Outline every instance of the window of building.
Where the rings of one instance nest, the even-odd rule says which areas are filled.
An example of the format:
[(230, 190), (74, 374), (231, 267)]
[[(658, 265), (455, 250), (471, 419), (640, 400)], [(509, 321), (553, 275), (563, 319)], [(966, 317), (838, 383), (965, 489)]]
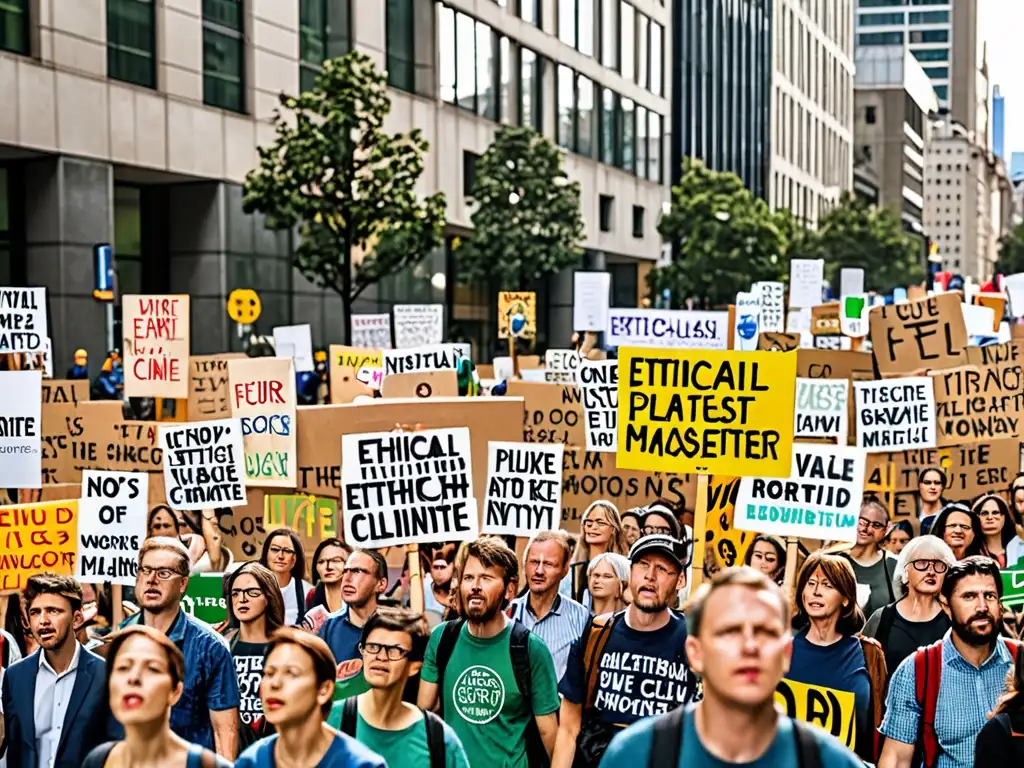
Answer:
[(476, 27), (476, 66), (477, 88), (477, 114), (490, 120), (497, 121), (498, 117), (499, 83), (499, 63), (497, 49), (497, 35), (491, 28), (484, 24), (477, 22)]
[(910, 12), (909, 16), (909, 24), (944, 24), (949, 23), (950, 19), (949, 11), (942, 10), (940, 11)]
[(934, 67), (923, 67), (924, 72), (929, 78), (936, 79), (948, 79), (949, 75), (949, 66), (936, 66)]
[(922, 49), (920, 50), (913, 50), (912, 52), (919, 62), (944, 62), (949, 61), (949, 49)]
[[(155, 5), (153, 0), (107, 0), (107, 50), (108, 74), (110, 78), (150, 88), (155, 87)], [(5, 5), (0, 1), (0, 9)], [(4, 12), (0, 10), (0, 20)], [(4, 25), (0, 21), (0, 30)]]
[(634, 81), (636, 73), (636, 33), (635, 18), (636, 14), (633, 6), (623, 0), (620, 0), (620, 72), (627, 80)]
[(867, 106), (866, 109), (865, 119), (867, 124), (875, 124), (877, 119), (876, 110), (876, 106)]
[(476, 97), (477, 91), (476, 74), (476, 22), (470, 17), (461, 13), (456, 13), (456, 105), (472, 112), (476, 112)]
[(659, 183), (663, 183), (664, 177), (662, 159), (662, 117), (652, 112), (649, 116), (648, 159), (648, 174), (650, 180)]
[(599, 228), (601, 232), (612, 232), (613, 212), (614, 196), (599, 195)]
[(649, 54), (649, 45), (650, 23), (648, 18), (643, 14), (638, 12), (636, 16), (637, 34), (637, 44), (636, 48), (637, 60), (636, 83), (644, 88), (649, 88), (649, 73), (650, 69)]
[(557, 8), (558, 14), (558, 36), (561, 41), (567, 45), (575, 47), (577, 43), (576, 30), (578, 0), (558, 0), (558, 4)]
[(541, 26), (542, 13), (541, 0), (517, 0), (518, 16), (525, 21), (539, 27)]
[(659, 96), (663, 95), (664, 47), (664, 27), (652, 21), (650, 27), (650, 91)]
[(862, 14), (858, 19), (860, 27), (880, 26), (903, 25), (905, 21), (905, 14), (901, 12), (897, 13), (880, 13)]
[(385, 19), (386, 45), (386, 66), (389, 86), (409, 92), (415, 92), (415, 59), (414, 46), (416, 21), (415, 14), (415, 0), (387, 0)]
[(475, 183), (476, 169), (477, 162), (481, 156), (468, 150), (463, 150), (463, 194), (468, 197), (472, 195), (473, 187)]
[(456, 83), (455, 12), (447, 6), (439, 5), (438, 22), (439, 70), (439, 94), (442, 101), (451, 104), (456, 104)]
[(208, 105), (242, 113), (245, 109), (244, 90), (244, 8), (242, 0), (203, 0), (203, 102)]
[(575, 151), (575, 106), (576, 102), (575, 87), (575, 74), (572, 69), (561, 64), (556, 71), (557, 86), (556, 90), (557, 100), (557, 115), (558, 119), (557, 136), (559, 146), (571, 151)]
[(29, 54), (29, 10), (30, 0), (1, 0), (0, 5), (0, 50), (4, 50), (25, 55)]
[(620, 116), (619, 98), (617, 94), (606, 88), (601, 91), (601, 118), (599, 158), (601, 162), (614, 166), (618, 166), (621, 153), (621, 131), (619, 127)]
[(594, 0), (578, 0), (577, 31), (577, 49), (582, 53), (588, 56), (594, 56), (595, 33)]
[(938, 85), (933, 87), (937, 98), (941, 101), (947, 100), (948, 96), (948, 85)]
[(644, 226), (645, 210), (643, 206), (634, 205), (632, 209), (632, 233), (634, 238), (644, 238)]
[(620, 168), (631, 172), (635, 172), (635, 106), (633, 101), (623, 97), (620, 102), (621, 106), (621, 149)]
[(593, 157), (595, 149), (596, 118), (595, 111), (595, 84), (588, 78), (579, 74), (577, 81), (576, 113), (577, 123), (577, 143), (576, 150), (579, 154), (589, 157)]
[(541, 106), (543, 59), (527, 48), (520, 48), (519, 76), (517, 87), (519, 101), (518, 106), (518, 121), (520, 125), (533, 127), (537, 132), (542, 132), (543, 124)]
[(114, 240), (112, 244), (117, 255), (118, 279), (118, 289), (124, 294), (135, 294), (143, 292), (143, 278), (141, 210), (141, 188), (115, 185), (114, 190)]
[(910, 35), (910, 43), (945, 43), (949, 42), (949, 29), (941, 29), (939, 30), (911, 30)]
[(644, 179), (649, 178), (648, 173), (648, 112), (644, 107), (637, 106), (636, 111), (636, 173), (639, 178)]
[(899, 31), (887, 32), (863, 33), (858, 35), (858, 45), (891, 45), (902, 44), (904, 41), (903, 32)]
[(351, 27), (351, 0), (300, 0), (299, 60), (300, 90), (306, 91), (312, 88), (325, 60), (342, 56), (352, 49)]
[(498, 118), (508, 121), (515, 119), (516, 113), (513, 108), (512, 100), (513, 92), (512, 83), (514, 72), (511, 53), (512, 45), (507, 37), (500, 37), (499, 42), (499, 49), (498, 72), (499, 77)]
[(619, 67), (619, 34), (620, 24), (619, 20), (620, 0), (600, 0), (601, 4), (600, 26), (601, 30), (601, 63), (607, 68), (618, 71)]

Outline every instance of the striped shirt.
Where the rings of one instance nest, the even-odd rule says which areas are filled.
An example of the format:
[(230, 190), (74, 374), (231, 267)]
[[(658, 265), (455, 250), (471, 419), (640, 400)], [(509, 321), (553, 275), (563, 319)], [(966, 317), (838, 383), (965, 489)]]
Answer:
[(568, 597), (557, 594), (549, 612), (538, 620), (529, 606), (529, 591), (522, 596), (512, 601), (512, 610), (510, 617), (519, 621), (529, 630), (543, 641), (550, 651), (555, 667), (556, 679), (560, 681), (565, 672), (571, 645), (580, 638), (590, 619), (590, 613), (584, 606)]
[[(998, 640), (994, 651), (979, 668), (964, 659), (953, 644), (950, 629), (942, 640), (942, 666), (935, 727), (941, 750), (936, 768), (973, 768), (976, 737), (988, 720), (987, 716), (1006, 689), (1006, 674), (1014, 662), (1003, 640)], [(884, 736), (906, 744), (914, 744), (918, 741), (919, 724), (922, 713), (915, 696), (915, 662), (913, 654), (900, 664), (890, 680), (885, 716), (879, 730)]]

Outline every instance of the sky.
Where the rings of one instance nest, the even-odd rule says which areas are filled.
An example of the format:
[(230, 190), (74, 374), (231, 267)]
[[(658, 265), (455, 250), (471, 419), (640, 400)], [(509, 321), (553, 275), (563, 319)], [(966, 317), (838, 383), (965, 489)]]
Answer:
[(982, 10), (980, 23), (986, 39), (991, 85), (999, 85), (1005, 100), (1005, 149), (1008, 163), (1012, 151), (1024, 152), (1024, 79), (1020, 75), (1024, 67), (1024, 53), (1020, 33), (1024, 26), (1024, 0), (979, 0)]

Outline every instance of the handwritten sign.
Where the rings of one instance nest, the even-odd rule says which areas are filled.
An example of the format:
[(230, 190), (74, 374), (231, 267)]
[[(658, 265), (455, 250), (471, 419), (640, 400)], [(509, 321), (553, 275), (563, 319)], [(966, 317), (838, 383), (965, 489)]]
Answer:
[(280, 326), (273, 329), (276, 357), (281, 358), (289, 358), (294, 360), (294, 371), (299, 372), (308, 372), (316, 370), (313, 354), (311, 328), (307, 323), (302, 325)]
[(244, 451), (241, 425), (236, 418), (195, 423), (160, 425), (160, 442), (163, 453), (164, 481), (168, 505), (177, 510), (200, 510), (208, 508), (240, 506), (246, 504)]
[(245, 453), (245, 476), (247, 485), (271, 487), (295, 487), (297, 446), (295, 427), (296, 402), (295, 377), (291, 359), (266, 357), (229, 361), (232, 415), (239, 420)]
[(957, 367), (966, 363), (965, 348), (968, 342), (959, 294), (951, 293), (938, 295), (901, 303), (873, 307), (868, 314), (869, 335), (877, 368), (882, 375), (896, 375)]
[(391, 349), (392, 345), (391, 336), (391, 316), (387, 314), (358, 314), (351, 317), (352, 326), (351, 345), (355, 347), (361, 347), (373, 349)]
[(782, 282), (759, 282), (754, 284), (754, 290), (760, 295), (760, 332), (781, 333), (785, 330), (785, 309), (784, 305), (785, 297), (785, 288)]
[(276, 495), (264, 496), (264, 512), (262, 520), (263, 531), (268, 532), (281, 528), (286, 528), (298, 534), (306, 550), (312, 553), (321, 540), (338, 537), (341, 532), (337, 499), (326, 497), (302, 494)]
[(353, 346), (329, 345), (329, 369), (331, 402), (336, 404), (352, 402), (359, 395), (371, 395), (373, 387), (359, 379), (359, 372), (364, 369), (380, 370), (382, 365), (381, 348), (373, 349)]
[(197, 574), (189, 578), (181, 603), (182, 609), (192, 617), (213, 626), (225, 621), (227, 614), (227, 602), (223, 593), (223, 574)]
[(691, 311), (685, 310), (656, 310), (612, 308), (609, 312), (609, 322), (605, 342), (608, 347), (631, 346), (664, 347), (686, 349), (706, 349), (727, 350), (729, 345), (730, 329), (728, 312)]
[(137, 578), (137, 562), (138, 552), (147, 535), (148, 497), (148, 474), (85, 470), (83, 474), (82, 497), (79, 503), (78, 552), (76, 578), (87, 583), (101, 583), (109, 580), (112, 584), (135, 585)]
[(176, 295), (127, 295), (122, 298), (124, 349), (124, 392), (131, 397), (157, 397), (187, 399), (189, 391), (190, 313), (190, 298), (188, 294)]
[(617, 360), (605, 361), (583, 361), (577, 374), (585, 418), (586, 436), (586, 448), (591, 451), (616, 452), (617, 444), (618, 377), (619, 371)]
[(69, 576), (74, 574), (77, 543), (78, 499), (0, 507), (0, 591), (21, 590), (30, 576), (47, 571)]
[(81, 470), (76, 470), (72, 455), (72, 442), (81, 435), (78, 414), (79, 402), (87, 401), (89, 394), (89, 382), (84, 380), (43, 380), (42, 386), (41, 429), (41, 466), (44, 485), (79, 482), (81, 477)]
[(0, 353), (12, 353), (43, 352), (49, 334), (46, 311), (46, 289), (42, 287), (24, 288), (2, 287), (0, 291)]
[(1009, 608), (1018, 609), (1024, 607), (1024, 568), (1016, 567), (1014, 568), (1004, 569), (1000, 571), (1003, 586), (1001, 602), (1005, 608)]
[(507, 396), (524, 399), (523, 441), (530, 443), (562, 443), (570, 445), (584, 445), (586, 440), (585, 419), (579, 389), (573, 385), (557, 385), (538, 382), (511, 381), (508, 385)]
[(548, 349), (545, 354), (545, 368), (544, 377), (546, 382), (555, 383), (571, 384), (576, 382), (576, 374), (579, 368), (582, 357), (574, 350), (566, 350)]
[(796, 392), (796, 411), (794, 433), (796, 437), (835, 437), (840, 439), (840, 444), (845, 443), (848, 432), (849, 380), (845, 379), (834, 380), (822, 379), (798, 378)]
[(41, 488), (42, 481), (42, 371), (0, 371), (0, 455), (3, 459), (0, 463), (0, 488)]
[(230, 416), (230, 405), (228, 387), (228, 360), (234, 358), (243, 359), (246, 355), (239, 353), (202, 356), (191, 356), (189, 361), (190, 369), (187, 414), (188, 421), (200, 421), (226, 418)]
[(661, 350), (626, 348), (619, 352), (618, 465), (628, 468), (682, 472), (701, 472), (739, 476), (789, 477), (794, 417), (796, 355), (767, 352), (732, 352)]
[(488, 473), (483, 532), (528, 537), (540, 531), (558, 529), (561, 520), (562, 468), (564, 445), (547, 446), (505, 442), (490, 442), (488, 446)]
[[(526, 338), (532, 338), (536, 336), (537, 323), (536, 318), (536, 294), (532, 292), (500, 292), (498, 296), (498, 337), (505, 340), (511, 335)], [(524, 324), (517, 334), (511, 332), (512, 319), (516, 315), (523, 315)]]
[(389, 375), (395, 374), (442, 370), (457, 370), (461, 355), (454, 344), (435, 344), (437, 345), (412, 348), (401, 348), (394, 350), (384, 350), (382, 354), (385, 379)]
[(931, 378), (925, 376), (900, 378), (883, 381), (864, 382), (854, 381), (857, 421), (857, 445), (870, 452), (890, 451), (934, 447), (936, 443), (936, 427), (935, 396)]
[(597, 272), (575, 271), (574, 276), (573, 327), (574, 331), (605, 331), (608, 323), (608, 317), (611, 276), (609, 272)]
[(792, 259), (790, 263), (789, 304), (790, 308), (809, 308), (819, 305), (822, 299), (824, 276), (824, 261), (820, 259)]
[(1024, 434), (1021, 426), (1024, 415), (1024, 363), (1016, 360), (978, 367), (961, 367), (933, 374), (939, 446), (979, 442), (992, 439), (1021, 438)]
[(782, 679), (776, 689), (775, 700), (788, 716), (820, 727), (851, 749), (856, 747), (856, 714), (854, 693)]
[(440, 304), (417, 305), (408, 304), (393, 306), (395, 345), (396, 349), (406, 349), (441, 344), (443, 340), (443, 328), (444, 306)]
[(750, 292), (738, 292), (736, 296), (735, 309), (735, 319), (732, 349), (753, 351), (757, 348), (760, 325), (761, 299), (760, 294), (754, 290)]

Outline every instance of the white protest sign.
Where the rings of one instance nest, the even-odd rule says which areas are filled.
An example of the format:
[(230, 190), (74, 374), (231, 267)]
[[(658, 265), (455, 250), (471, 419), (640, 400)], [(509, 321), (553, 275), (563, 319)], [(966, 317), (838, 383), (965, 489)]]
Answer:
[(547, 383), (545, 368), (538, 368), (536, 369), (524, 369), (520, 371), (520, 377), (522, 381), (533, 383)]
[(854, 338), (862, 338), (868, 335), (869, 327), (868, 322), (869, 298), (865, 293), (858, 295), (846, 295), (842, 297), (840, 308), (840, 330), (844, 336)]
[(786, 328), (787, 333), (800, 333), (800, 348), (813, 348), (815, 338), (811, 332), (812, 316), (810, 307), (806, 308), (790, 308), (787, 313)]
[(793, 308), (810, 308), (821, 304), (822, 300), (824, 275), (823, 276), (824, 261), (819, 259), (794, 259), (790, 263), (789, 306)]
[(608, 327), (604, 344), (609, 347), (628, 346), (637, 346), (728, 350), (730, 329), (728, 312), (712, 311), (611, 308), (608, 314)]
[(416, 305), (394, 305), (394, 326), (395, 348), (404, 349), (441, 344), (443, 340), (443, 318), (444, 306), (440, 304)]
[(782, 282), (757, 282), (753, 289), (759, 294), (761, 302), (760, 321), (760, 332), (779, 333), (784, 332), (785, 318), (785, 288)]
[(514, 360), (509, 356), (496, 356), (492, 362), (492, 368), (495, 380), (510, 380), (514, 378)]
[(994, 311), (992, 307), (962, 303), (960, 304), (968, 338), (979, 336), (996, 336)]
[(815, 379), (798, 377), (796, 391), (794, 437), (838, 437), (840, 446), (845, 444), (848, 433), (848, 413), (849, 379)]
[(392, 349), (391, 330), (391, 316), (387, 314), (360, 314), (352, 316), (351, 346), (375, 349)]
[(577, 375), (584, 412), (586, 433), (586, 450), (591, 451), (616, 453), (617, 447), (618, 360), (593, 361), (585, 360), (581, 362)]
[(373, 390), (380, 390), (382, 385), (384, 376), (382, 368), (362, 366), (356, 374), (356, 379)]
[(761, 310), (759, 293), (753, 292), (738, 292), (735, 301), (735, 319), (733, 349), (743, 351), (756, 351), (758, 344), (758, 337), (760, 330), (760, 314)]
[(101, 583), (107, 580), (114, 584), (133, 585), (137, 579), (137, 564), (138, 552), (147, 535), (148, 497), (148, 477), (147, 473), (84, 470), (82, 476), (82, 494), (79, 504), (78, 539), (75, 577), (86, 583)]
[(572, 384), (576, 382), (576, 373), (580, 365), (581, 355), (574, 350), (548, 349), (545, 354), (545, 362), (544, 381), (552, 383)]
[(737, 529), (783, 536), (852, 542), (856, 541), (860, 502), (862, 498), (866, 459), (866, 453), (859, 448), (793, 443), (792, 475), (787, 479), (745, 477), (741, 480), (735, 504), (734, 524)]
[(864, 292), (864, 285), (865, 273), (862, 268), (842, 268), (840, 271), (840, 297), (863, 294)]
[(48, 333), (46, 310), (46, 289), (42, 287), (28, 288), (5, 287), (0, 288), (0, 353), (38, 352), (43, 350)]
[(438, 345), (404, 349), (382, 350), (383, 373), (384, 377), (394, 374), (446, 370), (457, 370), (461, 355), (455, 344), (436, 344)]
[(1024, 317), (1024, 273), (1016, 273), (1016, 274), (1005, 276), (1003, 280), (1003, 285), (1004, 289), (1007, 293), (1011, 316), (1017, 318)]
[(590, 272), (576, 271), (574, 278), (573, 329), (577, 331), (604, 331), (608, 323), (608, 318), (611, 276), (606, 272)]
[(166, 499), (171, 508), (179, 510), (200, 510), (208, 508), (241, 506), (247, 503), (245, 484), (246, 477), (242, 430), (239, 419), (222, 419), (192, 423), (160, 425), (160, 443), (162, 451)]
[(354, 547), (371, 548), (451, 540), (460, 541), (476, 538), (479, 526), (477, 503), (473, 493), (470, 432), (467, 427), (405, 432), (354, 433), (342, 435), (341, 494), (344, 516), (345, 541)]
[(488, 470), (483, 533), (529, 537), (540, 531), (559, 529), (561, 520), (561, 491), (564, 444), (543, 445), (508, 442), (489, 442), (488, 447)]
[(273, 329), (276, 357), (283, 358), (290, 357), (294, 359), (295, 372), (307, 372), (315, 370), (315, 363), (313, 353), (311, 331), (310, 324), (276, 327)]
[(936, 414), (933, 382), (930, 377), (924, 376), (865, 382), (854, 382), (857, 426), (857, 445), (869, 452), (895, 452), (919, 448), (936, 447)]
[(44, 378), (51, 379), (53, 378), (53, 363), (52, 340), (48, 337), (45, 341), (44, 345), (43, 360), (43, 370)]
[(42, 387), (42, 371), (0, 371), (0, 455), (3, 459), (0, 463), (0, 488), (40, 488), (42, 484), (41, 419)]

